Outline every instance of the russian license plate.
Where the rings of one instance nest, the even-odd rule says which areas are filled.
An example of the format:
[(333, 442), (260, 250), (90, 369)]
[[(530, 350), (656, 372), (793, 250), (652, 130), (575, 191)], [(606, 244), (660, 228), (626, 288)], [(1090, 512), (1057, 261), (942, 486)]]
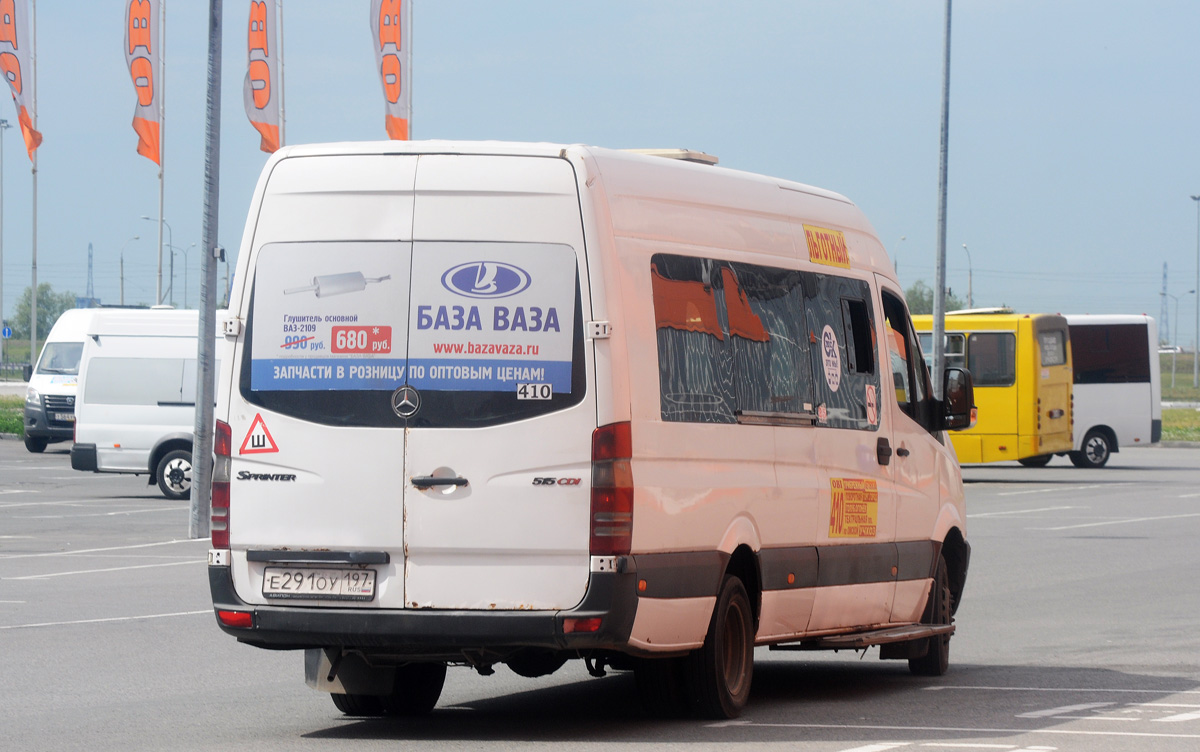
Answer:
[(269, 598), (294, 598), (368, 601), (373, 599), (376, 576), (374, 569), (345, 568), (267, 567), (264, 572), (263, 596)]
[(53, 413), (53, 420), (61, 422), (74, 422), (76, 416), (72, 413)]

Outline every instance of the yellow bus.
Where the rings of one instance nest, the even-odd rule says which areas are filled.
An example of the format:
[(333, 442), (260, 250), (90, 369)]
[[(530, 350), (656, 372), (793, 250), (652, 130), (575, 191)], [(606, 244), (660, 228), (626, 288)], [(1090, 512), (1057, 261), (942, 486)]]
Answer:
[[(974, 427), (950, 433), (960, 463), (980, 463), (1016, 460), (1032, 468), (1046, 465), (1055, 453), (1065, 453), (1073, 450), (1072, 368), (1067, 319), (1057, 314), (1017, 314), (1008, 309), (979, 309), (945, 314), (946, 345), (945, 350), (946, 366), (966, 367), (974, 380), (978, 419)], [(932, 317), (926, 314), (912, 317), (928, 362), (932, 359)]]

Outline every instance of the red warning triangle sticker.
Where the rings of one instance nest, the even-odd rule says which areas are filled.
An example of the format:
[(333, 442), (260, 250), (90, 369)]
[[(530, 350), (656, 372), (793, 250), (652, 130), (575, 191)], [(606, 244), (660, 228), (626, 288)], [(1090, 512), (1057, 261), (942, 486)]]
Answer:
[(266, 426), (261, 415), (257, 413), (239, 450), (239, 454), (271, 453), (280, 451)]

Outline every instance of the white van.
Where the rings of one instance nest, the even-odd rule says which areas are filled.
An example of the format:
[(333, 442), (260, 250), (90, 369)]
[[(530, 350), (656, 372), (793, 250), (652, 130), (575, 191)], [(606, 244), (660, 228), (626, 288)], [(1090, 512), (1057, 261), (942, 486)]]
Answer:
[(1102, 468), (1121, 447), (1146, 446), (1160, 441), (1162, 425), (1161, 386), (1157, 323), (1152, 317), (1145, 315), (1070, 314), (1066, 316), (1072, 352), (1073, 378), (1073, 417), (1074, 447), (1068, 456), (1075, 466), (1083, 468)]
[(75, 405), (80, 361), (86, 329), (98, 309), (70, 309), (62, 313), (51, 328), (29, 380), (24, 407), (24, 439), (27, 450), (34, 453), (43, 453), (48, 444), (72, 440), (75, 420)]
[(583, 658), (593, 674), (630, 669), (649, 709), (732, 718), (749, 697), (755, 645), (786, 649), (856, 649), (882, 644), (881, 657), (905, 659), (916, 674), (942, 674), (969, 560), (960, 469), (942, 429), (967, 425), (972, 397), (965, 371), (948, 372), (945, 403), (935, 402), (892, 264), (861, 211), (842, 196), (812, 187), (685, 160), (578, 145), (394, 142), (284, 147), (270, 158), (256, 189), (238, 259), (219, 376), (209, 579), (218, 624), (241, 642), (268, 649), (305, 649), (305, 680), (350, 715), (427, 713), (439, 698), (447, 664), (467, 665), (486, 676), (501, 662), (525, 677), (551, 673), (571, 658)]
[(196, 384), (198, 311), (152, 310), (107, 310), (96, 313), (87, 330), (80, 367), (80, 391), (76, 407), (76, 434), (71, 459), (73, 469), (92, 472), (149, 474), (149, 484), (157, 483), (162, 493), (170, 499), (184, 499), (190, 496)]

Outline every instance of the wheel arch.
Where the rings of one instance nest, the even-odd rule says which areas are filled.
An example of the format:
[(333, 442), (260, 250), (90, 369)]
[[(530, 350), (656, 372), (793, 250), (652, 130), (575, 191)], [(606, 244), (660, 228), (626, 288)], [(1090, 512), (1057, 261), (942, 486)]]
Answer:
[(1107, 425), (1102, 424), (1089, 427), (1078, 434), (1080, 438), (1076, 442), (1075, 451), (1082, 451), (1085, 442), (1088, 435), (1095, 432), (1104, 434), (1109, 443), (1109, 453), (1117, 453), (1119, 450), (1119, 443), (1114, 429)]
[(941, 553), (946, 563), (951, 597), (951, 614), (956, 612), (964, 590), (970, 555), (970, 546), (966, 541), (961, 531), (957, 526), (949, 530), (942, 544)]
[(162, 437), (150, 452), (148, 463), (148, 470), (152, 477), (157, 470), (159, 463), (166, 454), (177, 449), (193, 452), (193, 435), (189, 433), (176, 433)]

